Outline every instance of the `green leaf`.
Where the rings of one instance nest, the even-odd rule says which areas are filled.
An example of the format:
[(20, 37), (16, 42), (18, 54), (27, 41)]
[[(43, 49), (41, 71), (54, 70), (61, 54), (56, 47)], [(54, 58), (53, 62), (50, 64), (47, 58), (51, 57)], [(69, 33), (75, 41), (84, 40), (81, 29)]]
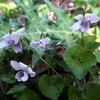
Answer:
[(54, 11), (57, 18), (57, 26), (55, 27), (50, 28), (49, 25), (47, 28), (46, 26), (46, 31), (50, 34), (52, 34), (56, 36), (58, 38), (66, 41), (67, 48), (68, 47), (69, 47), (75, 44), (76, 40), (72, 34), (71, 26), (73, 21), (73, 19), (69, 19), (71, 20), (67, 19), (67, 18), (62, 8), (61, 7), (57, 8), (50, 0), (44, 0), (44, 1), (48, 6), (51, 11)]
[(87, 100), (99, 100), (100, 98), (100, 84), (86, 83), (86, 94), (87, 92), (86, 97), (87, 95)]
[(82, 100), (81, 94), (75, 86), (71, 85), (68, 90), (68, 100)]
[(71, 48), (70, 48), (67, 50), (66, 51), (64, 54), (64, 59), (68, 66), (76, 77), (80, 80), (85, 77), (85, 76), (88, 72), (91, 67), (95, 64), (96, 64), (96, 59), (94, 54), (90, 51), (80, 46), (76, 46), (78, 45), (74, 46)]
[(57, 76), (50, 77), (50, 78), (46, 75), (42, 75), (39, 80), (39, 86), (41, 91), (44, 96), (50, 98), (52, 100), (57, 100), (59, 96), (63, 89), (64, 85), (64, 84), (61, 79)]
[(25, 89), (26, 89), (27, 86), (23, 84), (17, 84), (19, 85), (14, 85), (7, 93), (7, 94), (11, 94), (23, 91)]
[(38, 6), (38, 12), (40, 13), (38, 13), (40, 17), (42, 17), (44, 13), (45, 14), (47, 12), (49, 12), (49, 10), (46, 4), (42, 4)]
[(3, 74), (0, 78), (3, 82), (10, 83), (14, 83), (15, 81), (14, 75), (10, 74)]
[(20, 97), (19, 96), (18, 100), (40, 100), (39, 96), (33, 91), (29, 90), (30, 89), (25, 89), (22, 93)]
[[(89, 36), (91, 35), (87, 36), (84, 36), (83, 41), (84, 47), (87, 49), (91, 50), (93, 52), (96, 48), (100, 46), (100, 43), (96, 42), (96, 37), (94, 36)], [(81, 39), (78, 40), (79, 44), (83, 45), (81, 43)]]
[(70, 70), (68, 66), (64, 60), (59, 60), (59, 62), (57, 64), (65, 70), (63, 71), (70, 72)]
[(100, 50), (97, 48), (95, 51), (95, 55), (98, 63), (99, 61), (100, 63)]
[(56, 63), (57, 63), (57, 59), (56, 59), (51, 56), (47, 56), (46, 54), (46, 59), (45, 60), (50, 66), (55, 67)]
[(67, 48), (75, 44), (76, 40), (72, 34), (72, 32), (70, 28), (72, 24), (71, 24), (73, 21), (66, 18), (66, 16), (62, 8), (56, 8), (52, 2), (48, 0), (44, 0), (44, 1), (51, 11), (54, 11), (57, 17), (57, 19), (56, 24), (51, 24), (50, 26), (48, 22), (50, 21), (44, 16), (45, 17), (39, 17), (36, 8), (34, 12), (35, 5), (33, 4), (29, 5), (31, 4), (24, 5), (26, 4), (22, 1), (24, 0), (19, 1), (21, 0), (14, 0), (14, 1), (17, 5), (21, 6), (25, 13), (25, 18), (26, 16), (29, 25), (28, 26), (25, 32), (27, 32), (24, 35), (30, 42), (32, 39), (38, 41), (40, 38), (40, 33), (45, 32), (43, 33), (47, 33), (51, 35), (52, 35), (52, 34), (58, 38), (66, 41)]

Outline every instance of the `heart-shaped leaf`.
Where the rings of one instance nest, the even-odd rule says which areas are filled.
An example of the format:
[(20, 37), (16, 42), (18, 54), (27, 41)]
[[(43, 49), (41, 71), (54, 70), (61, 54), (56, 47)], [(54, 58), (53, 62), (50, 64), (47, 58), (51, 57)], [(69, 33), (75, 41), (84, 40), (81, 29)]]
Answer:
[(68, 92), (68, 100), (81, 100), (82, 99), (81, 94), (76, 87), (72, 85), (72, 86), (69, 87)]
[(80, 80), (83, 78), (84, 78), (84, 77), (88, 72), (91, 67), (96, 63), (96, 59), (94, 54), (89, 50), (88, 50), (83, 47), (79, 46), (75, 45), (77, 46), (72, 46), (74, 47), (70, 48), (67, 50), (66, 51), (64, 54), (64, 59), (68, 66), (76, 77)]
[(47, 75), (42, 75), (39, 80), (39, 86), (41, 91), (44, 96), (50, 98), (52, 100), (57, 100), (59, 96), (63, 89), (64, 85), (63, 81), (56, 75), (52, 77), (49, 78)]
[(35, 92), (28, 89), (25, 89), (22, 93), (20, 97), (19, 96), (18, 100), (40, 100), (39, 97)]
[(99, 100), (100, 98), (100, 84), (86, 83), (86, 91), (87, 95), (86, 93), (87, 100)]

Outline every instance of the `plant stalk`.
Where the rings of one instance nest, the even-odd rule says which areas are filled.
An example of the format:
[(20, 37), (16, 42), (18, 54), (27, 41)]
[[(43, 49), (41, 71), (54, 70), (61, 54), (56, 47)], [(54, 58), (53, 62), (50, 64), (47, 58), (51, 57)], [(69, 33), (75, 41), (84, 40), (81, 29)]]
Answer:
[(81, 35), (81, 39), (82, 47), (84, 47), (84, 38), (83, 37), (84, 33), (82, 31)]
[(67, 83), (65, 79), (64, 81), (64, 79), (57, 71), (53, 69), (54, 68), (50, 66), (45, 60), (41, 58), (37, 52), (33, 49), (21, 38), (22, 41), (30, 48), (39, 59), (43, 62), (56, 73), (65, 83)]

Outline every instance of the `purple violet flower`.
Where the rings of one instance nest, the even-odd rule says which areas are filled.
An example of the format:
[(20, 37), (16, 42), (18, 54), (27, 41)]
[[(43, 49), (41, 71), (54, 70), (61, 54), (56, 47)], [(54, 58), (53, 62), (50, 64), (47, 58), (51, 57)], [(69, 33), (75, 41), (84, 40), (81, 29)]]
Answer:
[(20, 39), (20, 35), (25, 31), (25, 27), (22, 28), (15, 32), (10, 33), (12, 34), (9, 33), (2, 37), (2, 41), (0, 43), (0, 49), (6, 46), (9, 46), (12, 42), (13, 47), (15, 52), (17, 53), (22, 51), (22, 45)]
[(45, 51), (46, 47), (46, 45), (50, 42), (50, 38), (45, 38), (43, 39), (42, 39), (38, 42), (37, 42), (33, 40), (31, 41), (30, 45), (32, 48), (36, 48), (38, 45), (41, 51)]
[(19, 80), (19, 82), (22, 81), (24, 82), (28, 80), (28, 75), (30, 75), (30, 77), (35, 77), (36, 73), (33, 71), (32, 70), (32, 69), (25, 64), (24, 64), (21, 62), (19, 62), (19, 63), (13, 60), (12, 61), (11, 59), (10, 64), (16, 71), (18, 71), (15, 76), (15, 80), (16, 78), (18, 82)]
[(81, 14), (74, 17), (75, 18), (77, 22), (73, 24), (71, 28), (72, 30), (76, 30), (81, 29), (82, 32), (87, 31), (90, 27), (90, 23), (95, 23), (99, 21), (100, 19), (100, 17), (97, 16), (96, 13), (91, 13), (93, 14), (88, 13), (84, 15)]

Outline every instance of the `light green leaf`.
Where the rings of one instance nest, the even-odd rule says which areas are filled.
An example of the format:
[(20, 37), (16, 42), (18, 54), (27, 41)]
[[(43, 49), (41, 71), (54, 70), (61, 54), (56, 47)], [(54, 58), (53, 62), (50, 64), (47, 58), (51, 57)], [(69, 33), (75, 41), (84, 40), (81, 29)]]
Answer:
[(52, 2), (48, 0), (44, 0), (44, 1), (51, 11), (54, 11), (57, 17), (56, 22), (57, 23), (53, 23), (49, 25), (49, 21), (45, 16), (43, 17), (39, 17), (37, 13), (34, 10), (35, 5), (34, 4), (32, 5), (33, 4), (29, 5), (31, 4), (25, 5), (26, 4), (22, 1), (24, 0), (19, 1), (21, 0), (14, 0), (14, 2), (18, 5), (20, 5), (23, 9), (25, 13), (25, 17), (27, 18), (29, 26), (28, 24), (28, 26), (26, 30), (26, 33), (24, 34), (26, 38), (30, 41), (33, 39), (34, 40), (38, 41), (40, 38), (40, 33), (45, 32), (43, 33), (47, 33), (51, 35), (53, 34), (54, 36), (58, 38), (66, 41), (67, 48), (75, 44), (76, 40), (72, 34), (72, 30), (70, 28), (72, 24), (73, 21), (66, 18), (66, 16), (62, 8), (56, 8)]
[[(100, 43), (96, 42), (96, 37), (94, 36), (89, 36), (91, 35), (87, 36), (84, 36), (83, 41), (84, 47), (87, 49), (91, 50), (93, 52), (98, 46), (99, 48)], [(81, 38), (80, 40), (79, 38), (78, 43), (82, 45)]]
[(67, 19), (67, 18), (62, 8), (59, 7), (58, 9), (53, 3), (48, 0), (44, 0), (45, 3), (47, 4), (51, 11), (54, 11), (56, 16), (57, 16), (57, 27), (54, 27), (50, 29), (51, 28), (47, 27), (46, 30), (49, 34), (53, 34), (54, 35), (58, 38), (66, 41), (67, 47), (69, 47), (73, 45), (74, 45), (76, 40), (72, 34), (73, 33), (71, 29), (71, 24), (72, 26), (73, 19), (69, 19), (71, 20)]

